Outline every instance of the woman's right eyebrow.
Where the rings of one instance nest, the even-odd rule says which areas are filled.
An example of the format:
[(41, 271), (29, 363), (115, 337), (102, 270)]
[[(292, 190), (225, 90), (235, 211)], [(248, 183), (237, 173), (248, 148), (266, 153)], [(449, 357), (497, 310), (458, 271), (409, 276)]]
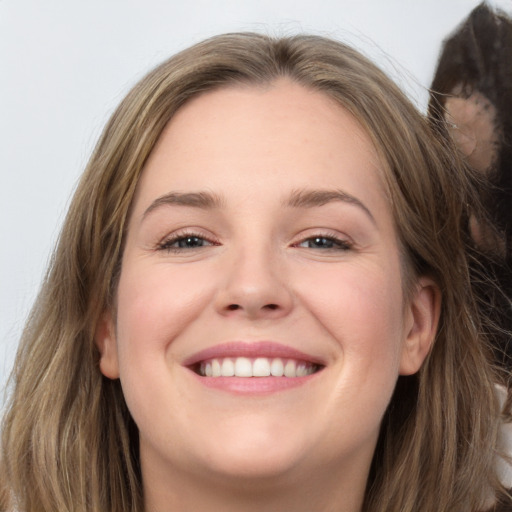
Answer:
[(213, 193), (204, 191), (202, 192), (171, 192), (155, 199), (145, 211), (142, 217), (142, 221), (153, 211), (163, 206), (171, 206), (173, 205), (193, 207), (203, 209), (213, 209), (222, 207), (224, 202), (221, 197)]

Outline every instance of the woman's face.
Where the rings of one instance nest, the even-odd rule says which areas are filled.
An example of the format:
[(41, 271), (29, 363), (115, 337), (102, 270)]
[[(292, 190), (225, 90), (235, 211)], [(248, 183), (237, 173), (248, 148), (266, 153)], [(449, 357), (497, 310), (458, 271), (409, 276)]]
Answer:
[(381, 163), (367, 135), (348, 112), (325, 96), (283, 79), (266, 88), (232, 87), (204, 94), (185, 105), (168, 124), (143, 171), (130, 218), (118, 290), (116, 315), (108, 316), (98, 330), (102, 372), (110, 378), (120, 377), (127, 404), (139, 429), (142, 470), (153, 478), (193, 476), (197, 478), (292, 478), (353, 479), (355, 485), (364, 486), (382, 418), (400, 373), (408, 374), (417, 371), (427, 351), (435, 325), (435, 300), (429, 283), (421, 281), (411, 303), (404, 304), (397, 234), (381, 178)]

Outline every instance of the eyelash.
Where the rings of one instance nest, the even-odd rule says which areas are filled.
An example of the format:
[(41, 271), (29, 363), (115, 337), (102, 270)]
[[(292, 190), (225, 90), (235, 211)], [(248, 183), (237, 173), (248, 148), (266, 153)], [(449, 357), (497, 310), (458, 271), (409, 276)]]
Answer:
[[(157, 245), (157, 250), (162, 251), (178, 253), (189, 250), (200, 249), (207, 246), (215, 246), (221, 244), (201, 234), (193, 232), (182, 232), (165, 239)], [(347, 251), (353, 248), (353, 244), (351, 241), (334, 236), (330, 234), (316, 234), (316, 235), (308, 237), (294, 244), (293, 247), (330, 251)], [(188, 240), (195, 239), (200, 242), (207, 242), (206, 245), (178, 247), (173, 245)], [(301, 245), (312, 241), (315, 243), (321, 242), (325, 244), (327, 242), (328, 247), (304, 247)]]
[(326, 241), (333, 246), (329, 247), (302, 247), (316, 250), (335, 251), (347, 251), (353, 248), (353, 243), (349, 240), (340, 238), (331, 234), (327, 235), (318, 234), (313, 236), (308, 237), (297, 243), (293, 245), (300, 248), (302, 244), (313, 241)]
[[(196, 249), (200, 249), (207, 246), (212, 246), (219, 245), (217, 242), (204, 236), (204, 235), (192, 232), (182, 232), (172, 235), (172, 236), (161, 241), (157, 246), (157, 250), (162, 251), (178, 253), (185, 251)], [(174, 244), (177, 244), (182, 241), (187, 241), (185, 240), (196, 239), (202, 242), (207, 242), (207, 245), (203, 245), (190, 247), (181, 247), (177, 246), (173, 247)]]

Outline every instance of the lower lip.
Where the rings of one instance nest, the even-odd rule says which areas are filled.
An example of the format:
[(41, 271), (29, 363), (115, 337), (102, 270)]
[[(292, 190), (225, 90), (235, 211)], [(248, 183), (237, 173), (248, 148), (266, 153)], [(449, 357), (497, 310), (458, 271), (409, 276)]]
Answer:
[(305, 385), (317, 377), (321, 370), (310, 375), (302, 377), (240, 377), (207, 377), (201, 376), (192, 371), (192, 373), (199, 382), (206, 387), (236, 394), (270, 394), (296, 388)]

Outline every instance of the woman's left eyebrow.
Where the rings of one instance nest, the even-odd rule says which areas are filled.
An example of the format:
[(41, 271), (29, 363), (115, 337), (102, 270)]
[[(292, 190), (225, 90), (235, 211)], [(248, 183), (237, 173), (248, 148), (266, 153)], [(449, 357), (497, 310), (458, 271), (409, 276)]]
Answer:
[(376, 224), (375, 219), (371, 212), (364, 203), (354, 196), (342, 190), (305, 189), (293, 191), (288, 198), (284, 201), (285, 206), (295, 208), (311, 208), (321, 206), (329, 203), (338, 201), (350, 204), (358, 207), (369, 217), (373, 224)]
[(150, 213), (161, 206), (170, 205), (186, 206), (204, 209), (211, 209), (220, 208), (224, 202), (220, 196), (209, 192), (188, 192), (184, 193), (180, 192), (172, 192), (156, 198), (144, 212), (142, 218), (143, 220)]

